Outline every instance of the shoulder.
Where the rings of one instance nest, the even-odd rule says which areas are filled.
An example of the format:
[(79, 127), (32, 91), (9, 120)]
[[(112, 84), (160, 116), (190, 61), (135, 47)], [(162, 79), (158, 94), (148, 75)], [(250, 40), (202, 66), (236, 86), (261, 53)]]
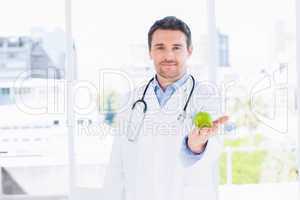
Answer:
[(213, 83), (209, 81), (201, 81), (197, 80), (196, 82), (195, 80), (195, 94), (202, 95), (207, 96), (205, 95), (212, 96), (218, 96), (220, 95), (220, 91), (217, 85), (218, 84)]
[[(119, 112), (123, 112), (127, 110), (130, 110), (134, 102), (141, 98), (142, 98), (143, 93), (146, 87), (146, 84), (144, 84), (137, 87), (132, 90), (120, 95), (119, 103)], [(149, 88), (151, 86), (150, 84)]]
[(208, 81), (196, 81), (195, 85), (194, 92), (191, 99), (191, 106), (190, 108), (192, 113), (197, 113), (195, 112), (203, 111), (208, 112), (215, 117), (220, 113), (222, 106), (221, 95), (220, 90), (217, 86), (217, 85), (212, 83)]

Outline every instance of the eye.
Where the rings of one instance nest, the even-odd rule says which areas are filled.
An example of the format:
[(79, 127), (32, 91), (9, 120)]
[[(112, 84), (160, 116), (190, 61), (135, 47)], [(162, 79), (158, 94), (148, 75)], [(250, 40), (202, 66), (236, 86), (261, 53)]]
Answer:
[(178, 46), (177, 46), (172, 49), (176, 50), (180, 50), (182, 48)]

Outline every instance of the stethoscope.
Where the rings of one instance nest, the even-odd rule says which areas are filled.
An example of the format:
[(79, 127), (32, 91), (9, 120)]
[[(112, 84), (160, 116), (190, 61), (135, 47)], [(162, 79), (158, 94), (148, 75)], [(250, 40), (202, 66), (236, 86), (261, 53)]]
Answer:
[[(129, 141), (132, 142), (136, 141), (143, 123), (144, 119), (146, 113), (148, 108), (147, 104), (145, 100), (145, 96), (147, 92), (150, 85), (154, 79), (154, 77), (149, 80), (149, 81), (144, 89), (142, 97), (133, 103), (131, 110), (131, 114), (129, 120), (129, 124), (127, 128), (127, 136)], [(193, 76), (191, 74), (190, 76), (192, 80), (192, 87), (191, 89), (188, 97), (181, 113), (178, 115), (177, 120), (183, 123), (186, 117), (186, 112), (187, 106), (188, 106), (192, 95), (194, 91), (195, 84), (195, 80)], [(142, 116), (138, 116), (134, 117), (134, 115), (140, 115), (138, 114), (142, 114)], [(134, 111), (137, 110), (137, 112)]]

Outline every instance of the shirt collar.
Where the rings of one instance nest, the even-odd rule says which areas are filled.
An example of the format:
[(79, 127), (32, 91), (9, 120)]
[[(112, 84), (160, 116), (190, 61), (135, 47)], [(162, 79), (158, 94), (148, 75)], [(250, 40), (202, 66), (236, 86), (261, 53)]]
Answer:
[[(180, 87), (186, 82), (189, 77), (188, 73), (185, 73), (182, 77), (170, 85), (169, 86), (168, 85), (166, 89), (170, 87), (171, 88), (174, 90), (176, 90)], [(158, 80), (157, 79), (157, 75), (155, 75), (155, 77), (152, 83), (152, 85), (154, 89), (155, 90), (161, 89), (159, 90), (163, 91), (159, 84)]]

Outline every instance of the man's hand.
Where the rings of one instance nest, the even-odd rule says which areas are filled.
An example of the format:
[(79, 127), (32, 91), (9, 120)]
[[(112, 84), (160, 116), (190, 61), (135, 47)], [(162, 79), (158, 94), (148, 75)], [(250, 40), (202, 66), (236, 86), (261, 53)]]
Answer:
[(217, 119), (218, 120), (213, 121), (213, 126), (210, 128), (194, 128), (188, 136), (188, 145), (191, 151), (195, 153), (202, 153), (204, 150), (206, 146), (208, 139), (212, 136), (216, 134), (219, 128), (219, 126), (227, 122), (229, 118), (228, 116), (223, 116)]

